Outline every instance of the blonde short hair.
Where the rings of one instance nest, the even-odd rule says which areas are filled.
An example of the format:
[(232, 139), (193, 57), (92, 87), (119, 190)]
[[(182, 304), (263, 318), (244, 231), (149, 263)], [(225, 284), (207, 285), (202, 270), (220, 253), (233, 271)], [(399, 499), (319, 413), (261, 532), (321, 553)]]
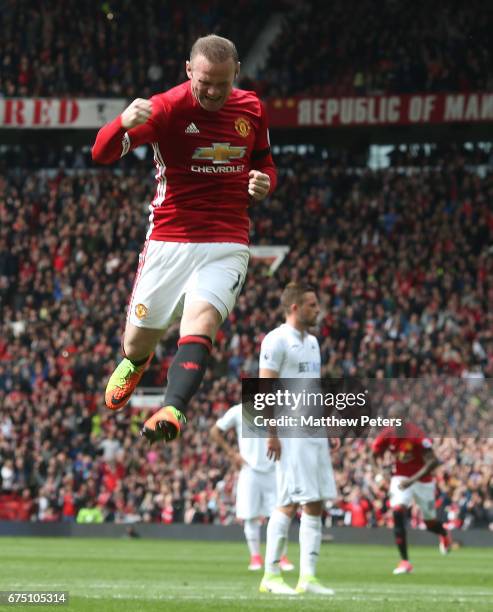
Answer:
[(237, 50), (233, 42), (226, 38), (213, 34), (211, 34), (197, 39), (193, 45), (190, 54), (190, 61), (192, 61), (195, 56), (200, 55), (204, 56), (210, 63), (222, 63), (231, 58), (235, 64), (239, 62)]

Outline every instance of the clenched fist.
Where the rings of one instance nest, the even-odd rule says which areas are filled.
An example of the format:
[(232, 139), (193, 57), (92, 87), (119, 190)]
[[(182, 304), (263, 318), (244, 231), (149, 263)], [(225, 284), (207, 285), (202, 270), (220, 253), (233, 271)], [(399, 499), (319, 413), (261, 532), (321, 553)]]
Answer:
[(121, 115), (121, 124), (124, 129), (128, 130), (145, 123), (151, 115), (152, 111), (152, 104), (150, 100), (137, 98), (125, 109)]
[(270, 178), (268, 175), (257, 170), (250, 170), (249, 175), (248, 193), (256, 200), (261, 200), (265, 198), (268, 194), (270, 187)]

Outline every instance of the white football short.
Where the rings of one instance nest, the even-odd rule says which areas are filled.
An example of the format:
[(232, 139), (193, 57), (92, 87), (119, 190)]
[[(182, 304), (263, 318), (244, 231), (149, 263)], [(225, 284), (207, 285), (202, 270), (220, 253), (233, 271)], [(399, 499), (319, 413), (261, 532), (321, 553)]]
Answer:
[(338, 496), (330, 457), (328, 440), (324, 438), (282, 438), (281, 443), (281, 459), (276, 463), (277, 481), (277, 506), (285, 506), (292, 503), (303, 504), (311, 502), (334, 499)]
[(154, 329), (166, 329), (183, 311), (184, 305), (191, 302), (202, 300), (209, 302), (218, 310), (224, 321), (233, 308), (246, 276), (249, 257), (249, 250), (246, 245), (231, 243), (180, 243), (148, 240), (139, 258), (139, 263), (129, 304), (127, 319), (135, 326)]
[(269, 517), (276, 506), (276, 473), (274, 469), (267, 472), (261, 472), (253, 469), (249, 466), (243, 466), (239, 474), (237, 483), (236, 500), (236, 514), (238, 518), (243, 520), (250, 519), (262, 516)]
[(424, 520), (431, 520), (436, 518), (435, 495), (435, 482), (417, 482), (402, 491), (398, 486), (401, 481), (407, 478), (403, 476), (392, 476), (390, 486), (390, 504), (392, 508), (399, 506), (404, 506), (409, 507), (414, 498), (415, 503), (420, 507)]

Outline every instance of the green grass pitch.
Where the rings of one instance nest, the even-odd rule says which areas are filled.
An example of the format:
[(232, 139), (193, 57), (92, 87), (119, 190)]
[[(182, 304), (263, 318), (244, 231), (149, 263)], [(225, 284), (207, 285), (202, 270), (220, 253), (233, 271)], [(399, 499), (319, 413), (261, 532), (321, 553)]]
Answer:
[[(440, 555), (437, 548), (411, 547), (411, 558), (415, 566), (415, 574), (394, 577), (391, 572), (397, 561), (396, 552), (392, 547), (361, 545), (323, 544), (319, 565), (319, 576), (324, 584), (337, 590), (334, 599), (314, 596), (283, 597), (257, 593), (261, 574), (247, 571), (247, 550), (244, 544), (239, 543), (150, 540), (56, 538), (0, 538), (0, 590), (43, 591), (49, 590), (70, 591), (70, 602), (63, 606), (0, 606), (1, 610), (48, 610), (122, 612), (159, 611), (291, 611), (398, 611), (480, 611), (493, 609), (492, 551), (488, 549), (461, 549), (446, 557)], [(298, 545), (291, 544), (289, 557), (298, 564)], [(289, 584), (296, 585), (297, 571), (285, 575)]]

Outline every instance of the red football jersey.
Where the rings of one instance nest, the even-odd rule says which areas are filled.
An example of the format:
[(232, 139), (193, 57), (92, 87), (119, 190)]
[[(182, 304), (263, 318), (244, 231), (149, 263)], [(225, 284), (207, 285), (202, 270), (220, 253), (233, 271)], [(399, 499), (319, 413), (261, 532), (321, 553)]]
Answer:
[[(418, 426), (410, 423), (405, 425), (406, 429), (406, 436), (398, 435), (395, 428), (391, 427), (384, 429), (373, 442), (372, 447), (373, 454), (382, 455), (387, 449), (396, 456), (393, 467), (393, 474), (397, 476), (403, 476), (408, 477), (413, 476), (416, 472), (422, 468), (425, 463), (423, 456), (424, 451), (432, 448), (432, 442)], [(420, 482), (429, 482), (433, 480), (432, 474), (428, 474), (420, 479)]]
[(150, 207), (148, 239), (177, 242), (225, 242), (248, 243), (249, 225), (248, 208), (250, 201), (248, 190), (249, 170), (257, 169), (268, 174), (271, 180), (271, 193), (276, 185), (276, 172), (270, 151), (267, 122), (264, 107), (254, 92), (233, 89), (226, 103), (219, 111), (211, 112), (203, 109), (192, 94), (190, 80), (152, 98), (152, 115), (146, 123), (126, 132), (119, 117), (100, 129), (92, 151), (93, 159), (100, 163), (112, 163), (132, 149), (147, 143), (152, 143), (156, 168), (156, 191)]

